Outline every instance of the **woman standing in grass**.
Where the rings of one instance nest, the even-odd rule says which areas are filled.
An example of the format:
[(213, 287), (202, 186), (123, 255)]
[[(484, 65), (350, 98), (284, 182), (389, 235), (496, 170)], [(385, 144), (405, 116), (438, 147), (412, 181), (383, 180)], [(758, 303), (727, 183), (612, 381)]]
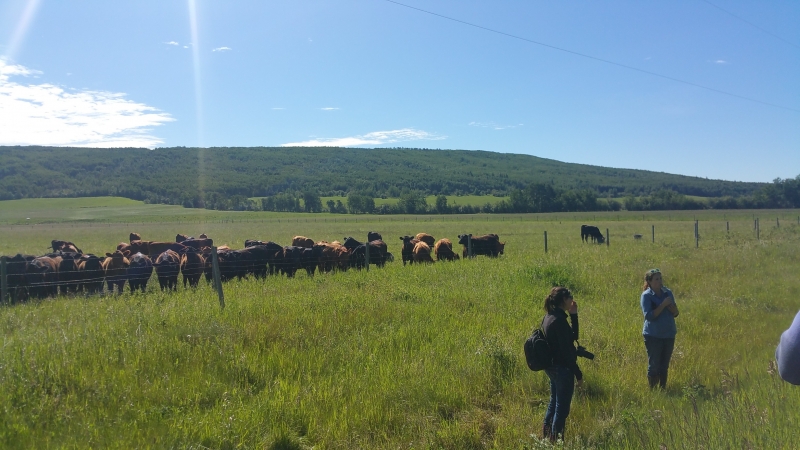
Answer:
[[(542, 328), (549, 346), (553, 355), (553, 366), (544, 370), (550, 379), (550, 399), (542, 427), (543, 438), (556, 441), (559, 436), (563, 437), (566, 419), (569, 414), (576, 380), (579, 388), (582, 384), (582, 373), (577, 364), (577, 352), (573, 342), (578, 340), (578, 306), (569, 290), (564, 287), (554, 287), (546, 298), (544, 304), (544, 308), (547, 312), (542, 324)], [(567, 312), (570, 316), (571, 326), (567, 323)]]
[(643, 334), (648, 357), (648, 369), (647, 373), (649, 387), (653, 390), (658, 384), (662, 388), (666, 388), (668, 369), (674, 347), (675, 337), (677, 333), (675, 319), (679, 313), (672, 292), (663, 286), (662, 274), (659, 269), (651, 269), (645, 273), (645, 282), (641, 296), (641, 306), (644, 316)]

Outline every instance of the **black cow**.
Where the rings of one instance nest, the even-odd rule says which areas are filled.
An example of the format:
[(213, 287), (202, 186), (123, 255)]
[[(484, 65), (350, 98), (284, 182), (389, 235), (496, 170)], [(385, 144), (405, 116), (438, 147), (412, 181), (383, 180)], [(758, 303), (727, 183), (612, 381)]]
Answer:
[(102, 292), (103, 288), (104, 272), (102, 264), (104, 259), (92, 254), (82, 254), (78, 262), (78, 267), (80, 279), (80, 286), (83, 291), (91, 294)]
[(180, 264), (181, 258), (179, 254), (172, 250), (167, 250), (158, 255), (158, 256), (152, 264), (155, 268), (160, 287), (162, 291), (166, 289), (171, 290), (177, 290), (177, 281), (180, 270)]
[(28, 292), (26, 282), (27, 265), (37, 257), (30, 255), (17, 254), (7, 260), (7, 280), (12, 302), (20, 302), (28, 299)]
[(368, 242), (371, 242), (377, 240), (383, 240), (381, 235), (379, 233), (371, 231), (369, 231), (368, 234)]
[[(499, 255), (504, 253), (504, 248), (505, 242), (500, 242), (498, 234), (486, 234), (488, 235), (476, 236), (471, 236), (472, 246), (472, 252), (473, 256), (484, 255), (491, 257), (496, 257)], [(468, 251), (468, 242), (470, 238), (469, 235), (463, 234), (458, 235), (459, 239), (458, 243), (464, 246), (462, 254), (466, 259)]]
[(44, 256), (35, 258), (26, 265), (25, 283), (31, 296), (42, 299), (51, 296), (56, 296), (58, 292), (58, 265), (55, 259), (47, 256)]
[(401, 252), (401, 254), (403, 265), (406, 265), (406, 262), (413, 265), (413, 250), (417, 242), (421, 242), (413, 236), (407, 236), (409, 235), (398, 238), (403, 242)]
[(355, 267), (359, 269), (365, 266), (366, 262), (366, 245), (369, 245), (369, 262), (379, 267), (383, 267), (387, 259), (387, 245), (381, 240), (370, 241), (368, 244), (364, 244), (351, 237), (345, 237), (343, 246), (350, 252), (350, 258), (349, 263), (351, 267)]
[(599, 244), (605, 243), (605, 238), (597, 226), (581, 225), (581, 236), (582, 242), (589, 242), (590, 240)]
[(190, 237), (189, 238), (181, 242), (180, 243), (195, 250), (201, 250), (205, 247), (213, 247), (213, 240), (209, 238), (203, 239), (197, 239)]
[(61, 294), (76, 293), (79, 287), (80, 275), (78, 268), (78, 262), (82, 255), (77, 253), (69, 252), (61, 252), (56, 259), (58, 262), (58, 280)]
[(153, 264), (149, 257), (141, 253), (137, 253), (129, 258), (129, 265), (127, 269), (127, 274), (129, 286), (132, 294), (138, 289), (145, 293), (147, 284), (153, 272)]

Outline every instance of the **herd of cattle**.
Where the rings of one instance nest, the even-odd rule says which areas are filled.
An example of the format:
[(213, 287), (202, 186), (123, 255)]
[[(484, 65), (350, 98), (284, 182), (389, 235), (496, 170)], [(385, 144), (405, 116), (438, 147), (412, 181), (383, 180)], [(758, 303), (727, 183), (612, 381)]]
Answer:
[[(154, 270), (162, 290), (176, 290), (179, 275), (183, 275), (183, 286), (196, 287), (203, 276), (209, 282), (213, 280), (212, 259), (213, 240), (202, 234), (197, 238), (178, 234), (174, 242), (144, 241), (138, 233), (130, 233), (129, 243), (120, 243), (115, 251), (101, 256), (83, 252), (72, 242), (57, 240), (51, 241), (52, 252), (41, 256), (18, 254), (7, 259), (7, 284), (14, 301), (22, 301), (28, 298), (41, 298), (77, 292), (101, 293), (105, 286), (109, 292), (121, 292), (127, 281), (131, 292), (145, 291)], [(343, 242), (314, 241), (304, 236), (294, 236), (291, 246), (283, 246), (272, 241), (246, 240), (242, 249), (235, 250), (223, 245), (216, 248), (221, 281), (250, 276), (263, 279), (269, 275), (285, 275), (292, 278), (298, 270), (305, 270), (310, 277), (318, 270), (323, 273), (363, 268), (367, 263), (381, 267), (394, 259), (380, 233), (369, 232), (367, 242), (363, 243), (347, 236)], [(433, 256), (439, 261), (459, 260), (448, 238), (436, 240), (426, 232), (412, 236), (402, 236), (402, 264), (434, 262)], [(458, 243), (463, 245), (462, 256), (466, 258), (470, 249), (473, 256), (480, 255), (495, 257), (504, 253), (504, 244), (495, 233), (481, 236), (459, 235)]]

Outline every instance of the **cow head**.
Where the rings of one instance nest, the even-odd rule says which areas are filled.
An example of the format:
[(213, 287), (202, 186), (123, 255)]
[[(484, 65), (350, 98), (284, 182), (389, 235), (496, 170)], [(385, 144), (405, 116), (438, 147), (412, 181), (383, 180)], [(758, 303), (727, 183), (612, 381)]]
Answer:
[(345, 237), (343, 246), (349, 250), (352, 250), (361, 245), (363, 245), (362, 243), (351, 237)]
[(141, 240), (141, 238), (140, 234), (133, 232), (131, 232), (129, 236), (129, 242), (131, 242)]
[(467, 246), (468, 244), (468, 240), (470, 236), (471, 235), (465, 234), (459, 234), (458, 236), (459, 240), (458, 243), (462, 245)]
[(383, 240), (381, 235), (379, 233), (371, 231), (369, 231), (368, 234), (368, 240), (369, 242), (377, 240)]

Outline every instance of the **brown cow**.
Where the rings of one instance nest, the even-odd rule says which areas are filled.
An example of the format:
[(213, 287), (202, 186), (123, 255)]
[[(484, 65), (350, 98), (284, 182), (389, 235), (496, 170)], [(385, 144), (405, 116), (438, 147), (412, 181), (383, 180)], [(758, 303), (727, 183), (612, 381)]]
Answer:
[(103, 286), (104, 271), (102, 265), (103, 259), (93, 254), (82, 254), (78, 263), (78, 269), (80, 273), (81, 287), (84, 291), (91, 294), (102, 292)]
[(158, 256), (153, 263), (159, 282), (162, 291), (166, 289), (172, 290), (176, 290), (177, 286), (177, 280), (180, 269), (181, 257), (177, 252), (167, 249)]
[(399, 238), (403, 242), (401, 252), (401, 254), (403, 265), (405, 265), (407, 261), (411, 264), (414, 262), (413, 257), (413, 251), (416, 244), (421, 241), (411, 236), (404, 236)]
[[(492, 257), (496, 257), (499, 255), (504, 253), (504, 248), (505, 242), (500, 242), (498, 234), (486, 234), (488, 235), (476, 236), (471, 236), (473, 256), (482, 255), (486, 255)], [(463, 245), (463, 255), (466, 259), (468, 251), (468, 243), (470, 239), (469, 235), (463, 234), (459, 236), (459, 244)]]
[(28, 288), (28, 291), (31, 297), (41, 298), (45, 298), (49, 296), (56, 296), (58, 293), (58, 262), (54, 258), (44, 256), (35, 258), (26, 265), (25, 282)]
[(459, 256), (453, 252), (452, 247), (452, 243), (448, 238), (443, 238), (436, 242), (434, 246), (434, 251), (437, 261), (447, 260), (448, 261), (458, 260)]
[(415, 244), (413, 251), (413, 261), (417, 263), (428, 262), (432, 263), (434, 262), (431, 256), (431, 251), (430, 247), (426, 242), (420, 241)]
[(205, 260), (202, 254), (198, 252), (192, 252), (190, 251), (185, 253), (181, 257), (180, 266), (180, 270), (183, 275), (183, 283), (185, 289), (188, 282), (191, 287), (197, 287), (200, 278), (204, 271), (205, 264)]
[(183, 243), (182, 242), (190, 239), (194, 239), (194, 238), (184, 234), (180, 234), (180, 233), (176, 235), (175, 242), (179, 243)]
[(106, 257), (102, 264), (102, 266), (106, 280), (108, 291), (113, 294), (114, 290), (113, 287), (117, 285), (117, 292), (121, 294), (122, 293), (127, 276), (127, 269), (129, 265), (129, 261), (121, 251), (118, 250), (113, 253), (106, 253)]
[(313, 248), (315, 242), (311, 239), (303, 236), (295, 236), (292, 240), (292, 246), (295, 246), (307, 248)]
[(426, 233), (418, 233), (414, 238), (418, 240), (426, 243), (429, 247), (433, 247), (435, 242), (435, 238), (432, 236)]
[(135, 232), (131, 232), (129, 236), (129, 242), (140, 241), (141, 239), (141, 235)]

